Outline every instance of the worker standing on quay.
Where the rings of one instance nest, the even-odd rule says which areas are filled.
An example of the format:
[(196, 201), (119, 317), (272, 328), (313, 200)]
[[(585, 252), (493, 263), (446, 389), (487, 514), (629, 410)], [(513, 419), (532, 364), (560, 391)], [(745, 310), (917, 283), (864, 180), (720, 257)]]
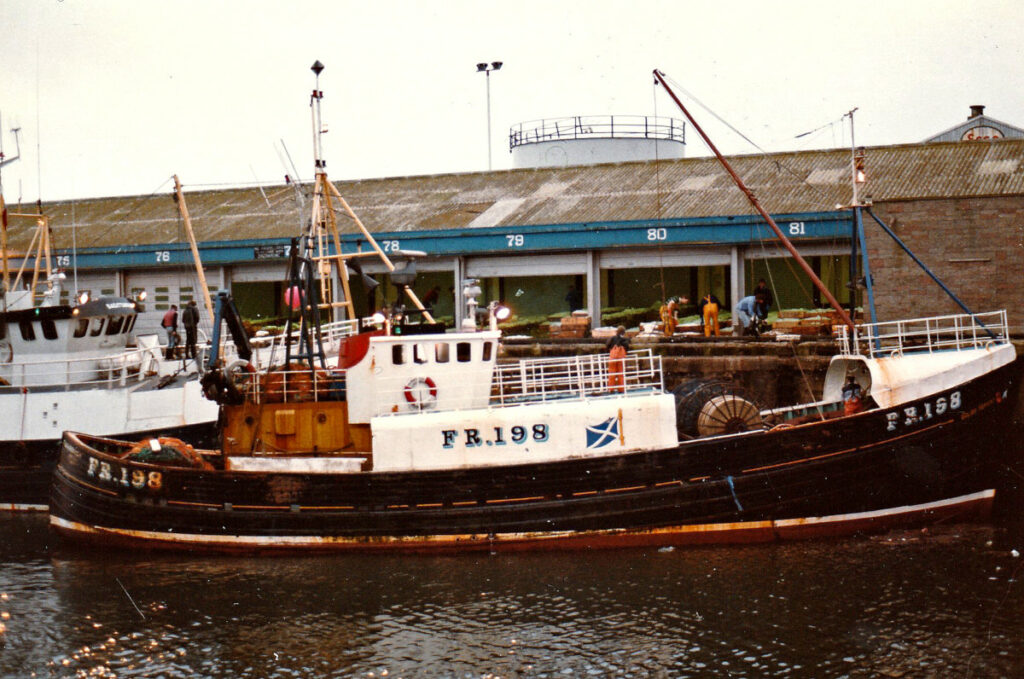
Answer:
[(759, 305), (761, 319), (766, 319), (773, 303), (773, 296), (770, 289), (767, 285), (765, 279), (761, 278), (755, 287), (753, 293), (755, 297), (759, 296), (762, 300)]
[(662, 305), (659, 312), (663, 327), (664, 336), (671, 337), (674, 335), (678, 322), (678, 311), (680, 304), (685, 304), (690, 301), (685, 297), (681, 298), (673, 296), (666, 303)]
[(718, 316), (721, 304), (717, 297), (710, 292), (701, 299), (699, 305), (705, 337), (710, 337), (712, 328), (716, 337), (720, 336), (720, 328)]
[(734, 322), (735, 333), (741, 336), (748, 334), (757, 334), (756, 324), (764, 318), (761, 314), (761, 310), (763, 303), (763, 298), (755, 295), (750, 295), (740, 300), (735, 310), (736, 323)]
[(624, 393), (624, 362), (629, 346), (629, 340), (625, 335), (625, 327), (621, 325), (616, 328), (616, 334), (608, 340), (605, 347), (609, 350), (608, 381), (609, 390)]

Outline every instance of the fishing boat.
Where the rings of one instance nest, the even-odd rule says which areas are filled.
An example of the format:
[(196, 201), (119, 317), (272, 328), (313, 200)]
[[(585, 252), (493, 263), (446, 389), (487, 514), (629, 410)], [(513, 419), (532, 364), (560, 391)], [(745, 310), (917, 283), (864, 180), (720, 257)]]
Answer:
[[(57, 460), (62, 432), (68, 429), (128, 437), (160, 434), (182, 436), (214, 446), (217, 440), (217, 407), (202, 398), (196, 362), (167, 359), (156, 336), (134, 337), (133, 332), (140, 308), (139, 300), (113, 296), (90, 299), (85, 293), (70, 304), (61, 302), (65, 273), (48, 268), (48, 257), (39, 253), (35, 262), (47, 260), (46, 290), (37, 294), (38, 269), (27, 286), (19, 286), (23, 269), (13, 281), (7, 278), (6, 221), (4, 225), (4, 281), (0, 319), (0, 510), (46, 510), (51, 475)], [(40, 224), (37, 233), (41, 242), (48, 230), (44, 215), (31, 215)]]
[[(117, 296), (93, 298), (86, 292), (73, 291), (65, 302), (65, 271), (53, 268), (48, 216), (7, 211), (0, 188), (2, 279), (0, 287), (0, 510), (45, 511), (63, 430), (72, 429), (112, 436), (170, 435), (186, 437), (204, 445), (217, 445), (217, 405), (202, 398), (199, 380), (200, 361), (169, 357), (156, 335), (135, 336), (134, 330), (144, 300)], [(24, 252), (12, 253), (8, 247), (9, 220), (30, 220), (35, 226), (30, 244)], [(178, 199), (183, 201), (178, 184)]]
[[(660, 359), (648, 350), (630, 353), (617, 367), (606, 355), (496, 363), (498, 331), (418, 334), (416, 325), (369, 327), (346, 341), (337, 370), (299, 369), (230, 375), (235, 394), (224, 399), (223, 447), (216, 451), (199, 450), (170, 438), (125, 442), (67, 432), (51, 496), (51, 526), (70, 538), (112, 545), (231, 552), (334, 550), (479, 550), (706, 544), (830, 536), (934, 522), (984, 519), (994, 500), (1007, 426), (1017, 391), (1013, 346), (1005, 340), (1005, 312), (976, 317), (960, 316), (864, 326), (840, 336), (841, 351), (831, 360), (820, 401), (762, 412), (737, 394), (721, 393), (701, 405), (696, 431), (677, 431), (677, 399), (664, 390)], [(841, 391), (852, 375), (867, 397), (864, 411), (845, 415)]]
[[(221, 403), (222, 444), (214, 451), (164, 436), (130, 441), (66, 432), (51, 491), (51, 528), (73, 540), (116, 546), (221, 552), (511, 550), (741, 543), (841, 535), (942, 521), (985, 519), (991, 511), (1009, 447), (1003, 444), (1019, 387), (1005, 311), (854, 325), (844, 312), (820, 400), (764, 410), (735, 391), (695, 383), (667, 392), (660, 358), (647, 348), (616, 359), (603, 355), (498, 362), (500, 304), (488, 304), (482, 329), (475, 328), (477, 287), (466, 286), (470, 325), (453, 332), (398, 308), (358, 322), (355, 334), (343, 340), (333, 367), (317, 347), (317, 304), (300, 304), (301, 348), (273, 370), (255, 370), (243, 362), (210, 362), (204, 392)], [(302, 300), (314, 299), (312, 234), (293, 250), (289, 289)], [(218, 324), (237, 315), (226, 292), (218, 298)], [(318, 183), (329, 186), (318, 155)], [(249, 351), (240, 337), (239, 356)]]

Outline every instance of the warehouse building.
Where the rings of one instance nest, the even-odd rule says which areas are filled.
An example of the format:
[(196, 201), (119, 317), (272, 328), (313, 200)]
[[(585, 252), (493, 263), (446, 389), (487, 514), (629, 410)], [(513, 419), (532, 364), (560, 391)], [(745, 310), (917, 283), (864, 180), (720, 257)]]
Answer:
[[(336, 182), (337, 188), (386, 252), (423, 251), (415, 291), (441, 290), (435, 313), (458, 323), (462, 313), (453, 296), (470, 277), (481, 280), (484, 301), (501, 300), (521, 316), (553, 314), (581, 305), (599, 322), (603, 310), (651, 306), (672, 295), (696, 299), (709, 290), (732, 306), (760, 278), (770, 279), (781, 307), (816, 307), (817, 294), (715, 159), (664, 155), (654, 160), (522, 168), (512, 170)], [(867, 181), (859, 193), (932, 270), (977, 311), (1006, 307), (1017, 332), (1024, 327), (1024, 140), (1006, 138), (973, 143), (943, 142), (866, 148)], [(137, 330), (155, 329), (166, 307), (200, 296), (184, 225), (168, 189), (155, 195), (46, 203), (58, 265), (66, 269), (73, 288), (104, 294), (148, 292), (147, 311)], [(248, 317), (279, 315), (288, 246), (305, 222), (295, 185), (189, 192), (185, 178), (187, 203), (210, 289), (230, 289)], [(735, 156), (729, 160), (842, 303), (850, 299), (851, 197), (850, 149)], [(870, 219), (865, 223), (879, 315), (882, 319), (959, 312)], [(395, 300), (395, 287), (382, 284), (373, 295), (354, 294), (359, 313)], [(368, 246), (358, 228), (341, 214), (342, 250), (365, 250)], [(30, 248), (31, 228), (11, 224), (9, 246), (13, 254)], [(382, 266), (366, 264), (366, 272), (384, 280)]]

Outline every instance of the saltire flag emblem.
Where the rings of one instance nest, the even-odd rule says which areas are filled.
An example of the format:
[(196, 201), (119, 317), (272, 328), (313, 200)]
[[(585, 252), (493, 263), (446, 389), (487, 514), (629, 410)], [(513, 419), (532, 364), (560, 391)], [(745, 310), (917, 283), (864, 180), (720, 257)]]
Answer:
[(586, 426), (587, 448), (590, 449), (601, 448), (611, 443), (617, 439), (621, 438), (621, 416), (617, 417), (612, 417), (596, 425), (590, 425)]

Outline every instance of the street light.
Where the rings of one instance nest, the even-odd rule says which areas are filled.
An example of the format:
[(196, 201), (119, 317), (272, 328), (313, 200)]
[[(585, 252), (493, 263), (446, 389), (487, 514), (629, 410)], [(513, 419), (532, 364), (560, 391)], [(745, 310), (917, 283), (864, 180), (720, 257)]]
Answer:
[(490, 72), (500, 70), (503, 64), (501, 61), (494, 61), (489, 64), (485, 63), (476, 63), (477, 72), (482, 72), (486, 74), (487, 94), (487, 139), (488, 161), (488, 166), (489, 172), (492, 168), (491, 145), (491, 125), (490, 102), (490, 91), (489, 80)]

